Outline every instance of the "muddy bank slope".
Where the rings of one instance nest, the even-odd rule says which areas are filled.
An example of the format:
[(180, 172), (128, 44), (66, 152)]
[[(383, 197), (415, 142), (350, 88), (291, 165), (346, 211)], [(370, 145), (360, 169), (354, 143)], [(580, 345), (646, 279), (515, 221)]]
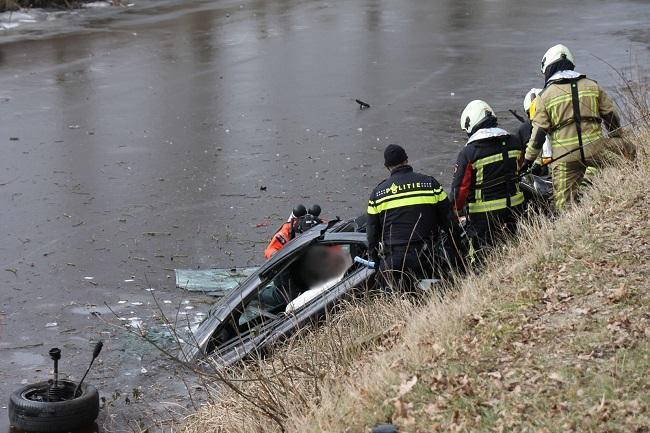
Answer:
[(650, 206), (644, 198), (650, 189), (649, 133), (647, 125), (636, 132), (641, 151), (636, 163), (605, 169), (581, 204), (553, 222), (538, 220), (525, 227), (519, 239), (504, 249), (483, 275), (465, 278), (457, 295), (416, 306), (403, 301), (352, 307), (325, 327), (246, 371), (232, 373), (233, 380), (244, 376), (253, 382), (232, 382), (234, 389), (226, 392), (186, 423), (186, 433), (217, 431), (363, 432), (379, 422), (394, 422), (403, 431), (641, 431), (650, 424), (650, 388), (648, 384), (650, 320), (648, 315), (650, 263)]

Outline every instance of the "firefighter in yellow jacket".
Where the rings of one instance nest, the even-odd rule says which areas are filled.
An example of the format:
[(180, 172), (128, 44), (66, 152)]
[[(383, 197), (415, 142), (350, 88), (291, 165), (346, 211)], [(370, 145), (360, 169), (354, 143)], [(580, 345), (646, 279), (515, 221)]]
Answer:
[(602, 125), (603, 123), (612, 136), (617, 135), (620, 121), (610, 98), (598, 84), (584, 75), (574, 71), (575, 64), (573, 55), (565, 45), (556, 45), (548, 50), (542, 59), (541, 70), (545, 77), (545, 87), (535, 100), (536, 104), (535, 114), (532, 120), (533, 130), (527, 146), (524, 163), (520, 171), (526, 171), (538, 157), (548, 133), (552, 146), (552, 156), (555, 161), (551, 163), (555, 204), (557, 210), (562, 209), (567, 203), (575, 200), (578, 188), (583, 179), (588, 168), (597, 166), (601, 160), (604, 147)]

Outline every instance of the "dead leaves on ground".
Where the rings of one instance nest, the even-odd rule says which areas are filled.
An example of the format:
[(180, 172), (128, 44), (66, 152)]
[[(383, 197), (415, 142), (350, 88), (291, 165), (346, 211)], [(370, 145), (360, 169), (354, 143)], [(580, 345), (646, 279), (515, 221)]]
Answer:
[[(517, 426), (528, 425), (535, 431), (581, 431), (585, 429), (604, 432), (612, 428), (636, 431), (650, 416), (638, 399), (642, 378), (633, 383), (618, 370), (622, 351), (633, 350), (650, 335), (650, 314), (646, 313), (650, 297), (646, 280), (638, 277), (649, 270), (648, 259), (637, 260), (639, 251), (643, 251), (646, 241), (635, 234), (635, 225), (610, 223), (610, 232), (587, 233), (576, 248), (583, 249), (564, 256), (564, 263), (545, 262), (536, 272), (537, 288), (525, 285), (519, 288), (517, 302), (505, 310), (503, 301), (487, 311), (468, 314), (463, 321), (466, 333), (443, 347), (433, 340), (424, 338), (417, 343), (429, 356), (429, 365), (417, 367), (425, 372), (416, 376), (404, 373), (391, 398), (383, 403), (392, 407), (392, 421), (405, 431), (506, 431)], [(615, 397), (598, 395), (599, 379), (613, 388)], [(632, 236), (623, 242), (614, 242), (622, 227)], [(400, 358), (399, 370), (416, 371), (408, 361)]]

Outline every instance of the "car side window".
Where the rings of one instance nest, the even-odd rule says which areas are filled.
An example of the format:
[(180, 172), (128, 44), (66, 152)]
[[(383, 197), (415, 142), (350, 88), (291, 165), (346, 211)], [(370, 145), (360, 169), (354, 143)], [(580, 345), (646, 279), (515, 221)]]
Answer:
[(265, 319), (275, 319), (279, 313), (285, 312), (285, 308), (298, 298), (303, 297), (309, 292), (308, 298), (310, 299), (333, 287), (360, 267), (353, 260), (356, 255), (363, 256), (366, 252), (365, 244), (341, 243), (339, 244), (316, 244), (309, 247), (295, 260), (278, 274), (268, 283), (257, 291), (256, 295), (245, 303), (242, 314), (238, 321), (240, 326), (261, 322)]

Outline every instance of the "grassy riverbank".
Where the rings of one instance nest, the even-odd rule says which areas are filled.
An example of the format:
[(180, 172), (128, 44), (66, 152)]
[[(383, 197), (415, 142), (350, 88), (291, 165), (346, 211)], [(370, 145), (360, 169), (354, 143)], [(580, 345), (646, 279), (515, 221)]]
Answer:
[(405, 300), (377, 301), (370, 305), (352, 305), (315, 332), (295, 340), (269, 358), (249, 368), (230, 372), (226, 377), (232, 387), (218, 391), (213, 402), (186, 421), (184, 432), (365, 432), (379, 422), (395, 422), (402, 431), (420, 432), (443, 431), (551, 431), (644, 431), (650, 423), (650, 346), (650, 285), (650, 204), (646, 198), (650, 190), (649, 134), (647, 124), (630, 133), (640, 150), (635, 163), (625, 162), (603, 170), (580, 204), (554, 221), (536, 219), (523, 227), (519, 237), (495, 256), (484, 273), (464, 278), (454, 295), (417, 305)]

